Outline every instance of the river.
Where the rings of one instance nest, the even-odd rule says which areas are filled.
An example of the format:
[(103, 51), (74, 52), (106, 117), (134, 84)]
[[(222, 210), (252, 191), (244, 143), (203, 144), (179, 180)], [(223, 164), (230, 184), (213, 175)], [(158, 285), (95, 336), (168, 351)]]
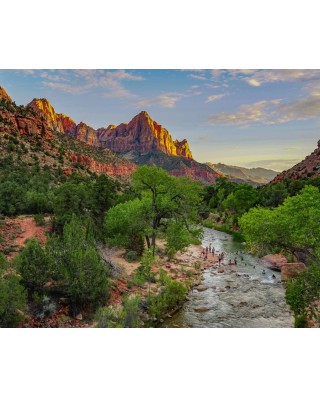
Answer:
[[(282, 328), (293, 327), (294, 320), (289, 308), (285, 301), (285, 289), (280, 278), (280, 274), (272, 271), (264, 267), (259, 263), (258, 258), (245, 252), (243, 245), (235, 241), (231, 235), (212, 229), (204, 228), (204, 235), (202, 243), (204, 247), (212, 244), (217, 254), (225, 252), (224, 264), (219, 267), (212, 267), (203, 271), (201, 286), (198, 291), (197, 287), (189, 294), (188, 299), (181, 310), (165, 320), (161, 327), (198, 328)], [(229, 258), (233, 262), (236, 257), (237, 265), (229, 265)], [(274, 273), (276, 279), (271, 278)], [(224, 273), (218, 273), (223, 269)]]

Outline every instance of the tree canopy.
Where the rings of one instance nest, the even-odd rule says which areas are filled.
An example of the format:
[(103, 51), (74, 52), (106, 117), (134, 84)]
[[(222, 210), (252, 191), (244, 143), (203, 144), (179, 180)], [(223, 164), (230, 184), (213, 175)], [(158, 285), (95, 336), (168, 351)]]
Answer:
[(320, 194), (318, 188), (311, 186), (306, 186), (300, 193), (293, 197), (287, 198), (283, 204), (273, 209), (257, 208), (253, 208), (247, 213), (243, 215), (239, 222), (242, 230), (247, 242), (256, 244), (261, 251), (270, 250), (277, 252), (284, 250), (291, 253), (296, 256), (299, 260), (313, 262), (320, 264), (320, 225), (319, 221), (320, 213)]
[[(191, 235), (196, 233), (196, 229), (192, 226), (198, 219), (198, 209), (202, 200), (201, 195), (202, 189), (198, 182), (194, 182), (187, 178), (178, 178), (168, 175), (166, 171), (155, 166), (150, 167), (146, 166), (141, 166), (134, 172), (132, 186), (137, 198), (118, 205), (111, 209), (107, 214), (105, 223), (107, 232), (109, 239), (126, 246), (133, 235), (145, 236), (148, 248), (152, 247), (154, 253), (157, 235), (160, 230), (166, 231), (169, 225), (173, 231), (172, 223), (178, 223), (181, 230), (185, 229)], [(188, 245), (186, 239), (183, 240)]]

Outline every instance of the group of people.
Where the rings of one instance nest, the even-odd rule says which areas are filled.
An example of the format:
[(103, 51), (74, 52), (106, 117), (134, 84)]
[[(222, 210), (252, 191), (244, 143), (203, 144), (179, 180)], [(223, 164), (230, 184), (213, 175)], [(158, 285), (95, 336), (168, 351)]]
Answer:
[(203, 249), (200, 255), (201, 258), (202, 256), (205, 261), (206, 259), (207, 261), (208, 257), (209, 252), (210, 254), (211, 252), (214, 257), (215, 251), (215, 250), (211, 243), (210, 242), (209, 246), (208, 246), (204, 248)]

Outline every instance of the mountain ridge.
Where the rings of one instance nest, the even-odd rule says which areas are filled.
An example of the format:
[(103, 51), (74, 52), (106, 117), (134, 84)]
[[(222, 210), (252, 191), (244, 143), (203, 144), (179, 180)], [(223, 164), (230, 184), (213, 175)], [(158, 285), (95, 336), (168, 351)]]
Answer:
[(275, 178), (278, 172), (260, 167), (250, 168), (242, 167), (238, 166), (228, 165), (221, 163), (214, 164), (212, 163), (207, 163), (210, 167), (219, 172), (225, 177), (233, 178), (242, 181), (253, 183), (258, 185), (263, 184), (269, 183), (273, 178)]

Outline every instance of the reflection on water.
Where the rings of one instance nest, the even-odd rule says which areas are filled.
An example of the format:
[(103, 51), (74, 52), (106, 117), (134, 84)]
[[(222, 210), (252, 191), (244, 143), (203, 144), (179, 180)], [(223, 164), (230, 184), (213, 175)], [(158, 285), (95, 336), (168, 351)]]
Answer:
[[(265, 268), (259, 263), (256, 257), (245, 252), (243, 245), (234, 241), (231, 235), (211, 229), (204, 228), (203, 247), (207, 246), (211, 243), (217, 254), (224, 252), (224, 258), (223, 265), (219, 267), (213, 267), (204, 271), (202, 285), (199, 292), (196, 287), (189, 295), (189, 299), (180, 311), (171, 318), (165, 320), (162, 327), (191, 327), (248, 328), (293, 327), (293, 318), (285, 300), (285, 293), (284, 286), (280, 280), (280, 274)], [(237, 266), (228, 265), (230, 258), (232, 262), (237, 258)], [(218, 273), (223, 269), (224, 273)]]

